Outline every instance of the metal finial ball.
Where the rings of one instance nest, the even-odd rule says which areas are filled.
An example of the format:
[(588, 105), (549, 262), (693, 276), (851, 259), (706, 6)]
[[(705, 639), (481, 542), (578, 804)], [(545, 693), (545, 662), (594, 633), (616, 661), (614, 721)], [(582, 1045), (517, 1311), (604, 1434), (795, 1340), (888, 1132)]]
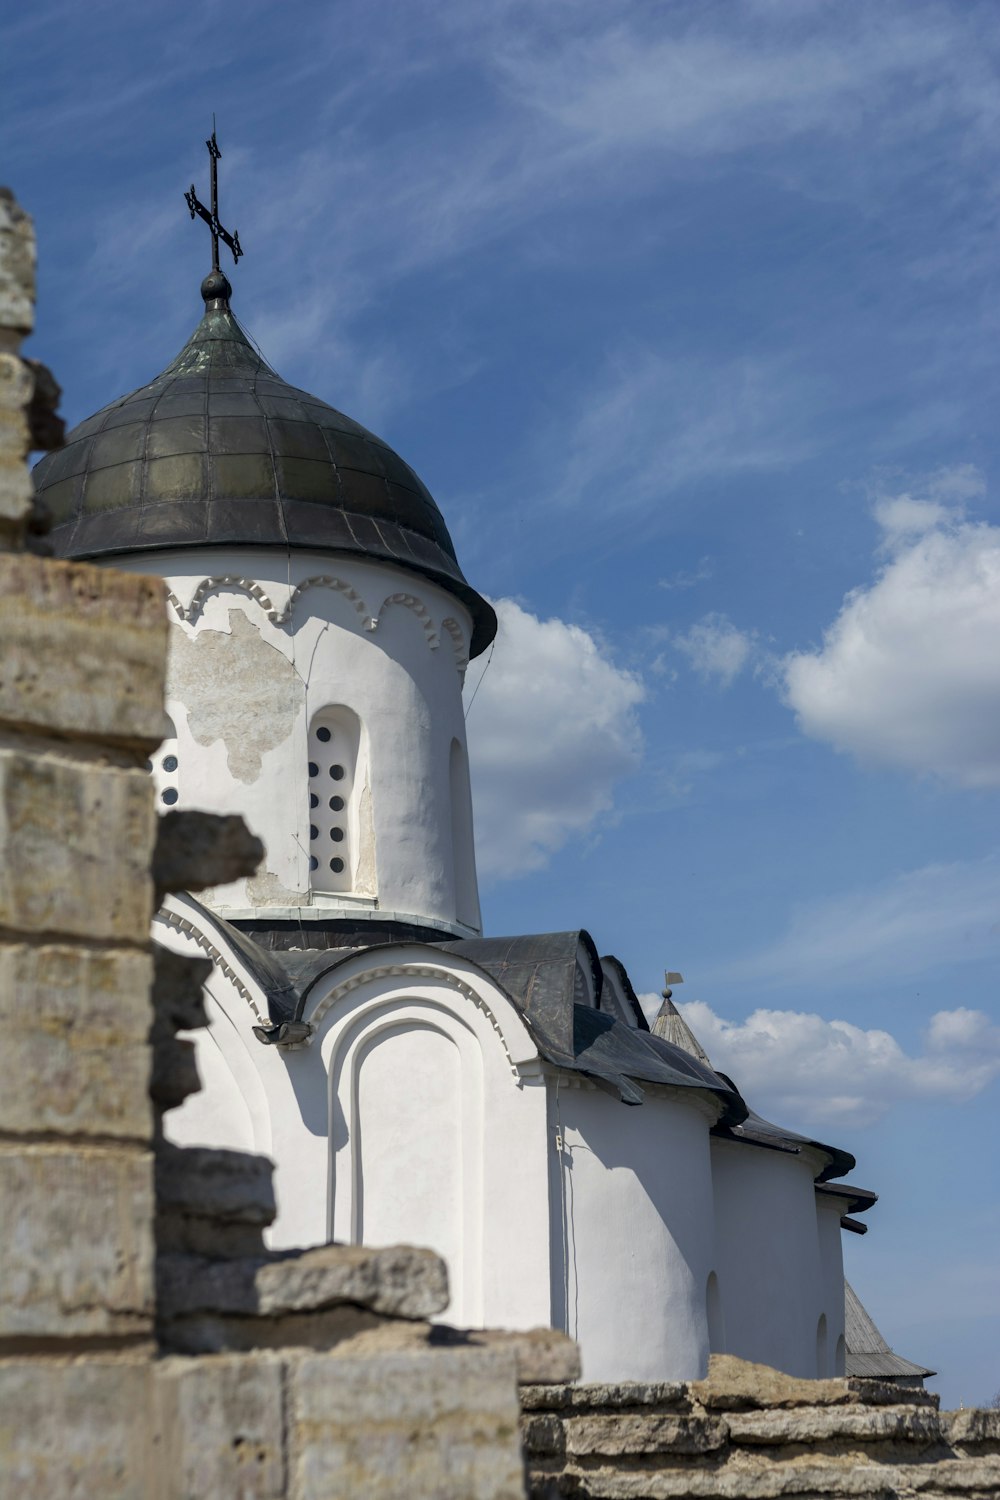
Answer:
[(219, 302), (228, 302), (232, 295), (232, 287), (227, 277), (220, 271), (213, 270), (203, 281), (201, 285), (201, 295), (206, 303)]

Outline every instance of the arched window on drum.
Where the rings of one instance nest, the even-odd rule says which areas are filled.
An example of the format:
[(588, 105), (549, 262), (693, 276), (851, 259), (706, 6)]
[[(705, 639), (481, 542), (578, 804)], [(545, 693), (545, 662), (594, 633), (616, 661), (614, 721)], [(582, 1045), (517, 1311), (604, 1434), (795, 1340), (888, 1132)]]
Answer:
[(358, 770), (361, 733), (360, 722), (352, 711), (342, 706), (327, 707), (313, 717), (309, 733), (309, 867), (311, 889), (335, 894), (354, 891), (359, 836)]

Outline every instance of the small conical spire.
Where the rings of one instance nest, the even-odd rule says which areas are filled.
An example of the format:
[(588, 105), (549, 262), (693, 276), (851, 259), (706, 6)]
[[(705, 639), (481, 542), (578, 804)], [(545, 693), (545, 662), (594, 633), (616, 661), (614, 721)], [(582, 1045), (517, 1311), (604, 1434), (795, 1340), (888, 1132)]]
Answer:
[[(671, 989), (669, 986), (662, 991), (662, 1003), (651, 1029), (653, 1035), (657, 1036), (693, 1056), (710, 1067), (710, 1059), (691, 1029), (680, 1014), (673, 1002)], [(677, 982), (680, 980), (680, 976), (671, 974), (667, 977)]]

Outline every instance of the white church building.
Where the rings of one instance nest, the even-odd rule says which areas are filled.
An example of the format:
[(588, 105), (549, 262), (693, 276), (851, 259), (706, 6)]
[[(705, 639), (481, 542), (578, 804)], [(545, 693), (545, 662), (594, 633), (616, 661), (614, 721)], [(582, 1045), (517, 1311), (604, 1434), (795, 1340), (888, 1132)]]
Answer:
[(462, 689), (467, 662), (488, 648), (497, 627), (493, 609), (463, 577), (443, 516), (409, 465), (364, 427), (279, 377), (252, 346), (230, 309), (231, 286), (218, 269), (203, 282), (204, 317), (179, 355), (153, 381), (88, 418), (35, 470), (38, 492), (51, 511), (56, 554), (158, 575), (167, 580), (171, 626), (168, 712), (173, 726), (152, 767), (161, 806), (239, 813), (267, 848), (257, 875), (197, 899), (170, 898), (154, 924), (158, 942), (214, 961), (206, 992), (212, 1027), (196, 1036), (204, 1090), (168, 1117), (177, 1140), (267, 1153), (276, 1163), (275, 1247), (336, 1241), (430, 1245), (447, 1259), (453, 1296), (447, 1320), (465, 1326), (558, 1326), (580, 1341), (587, 1380), (659, 1380), (702, 1375), (710, 1351), (726, 1351), (807, 1377), (844, 1372), (843, 1229), (875, 1196), (837, 1180), (855, 1165), (848, 1153), (771, 1125), (750, 1112), (734, 1081), (714, 1071), (669, 1001), (650, 1030), (623, 966), (583, 931), (492, 938), (481, 931)]

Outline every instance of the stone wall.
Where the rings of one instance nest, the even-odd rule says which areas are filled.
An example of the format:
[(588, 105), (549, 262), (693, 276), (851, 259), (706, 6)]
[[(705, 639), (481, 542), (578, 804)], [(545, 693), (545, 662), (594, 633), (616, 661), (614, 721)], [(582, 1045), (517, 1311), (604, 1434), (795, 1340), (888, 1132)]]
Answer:
[(641, 1385), (539, 1385), (523, 1390), (523, 1428), (532, 1500), (569, 1496), (613, 1500), (812, 1500), (816, 1497), (910, 1497), (993, 1500), (1000, 1494), (1000, 1412), (975, 1410), (940, 1413), (936, 1395), (880, 1382), (848, 1379), (801, 1380), (728, 1356), (712, 1356), (707, 1380)]
[[(176, 1033), (205, 1024), (200, 994), (204, 965), (152, 950), (151, 917), (165, 890), (199, 888), (254, 871), (263, 851), (238, 821), (190, 813), (157, 819), (146, 761), (165, 733), (166, 593), (161, 581), (32, 555), (45, 521), (36, 512), (25, 462), (28, 448), (61, 441), (50, 376), (20, 359), (20, 342), (32, 327), (34, 247), (30, 220), (5, 193), (0, 196), (0, 548), (0, 630), (0, 1448), (0, 1496), (29, 1500), (103, 1496), (188, 1500), (209, 1496), (311, 1500), (367, 1495), (513, 1500), (525, 1493), (516, 1401), (518, 1374), (530, 1375), (531, 1347), (436, 1330), (426, 1321), (448, 1302), (444, 1264), (428, 1251), (335, 1246), (279, 1255), (265, 1251), (261, 1230), (275, 1213), (270, 1162), (233, 1153), (177, 1150), (163, 1139), (162, 1115), (199, 1086), (191, 1043)], [(553, 1358), (549, 1334), (536, 1375), (572, 1379), (576, 1359)]]

